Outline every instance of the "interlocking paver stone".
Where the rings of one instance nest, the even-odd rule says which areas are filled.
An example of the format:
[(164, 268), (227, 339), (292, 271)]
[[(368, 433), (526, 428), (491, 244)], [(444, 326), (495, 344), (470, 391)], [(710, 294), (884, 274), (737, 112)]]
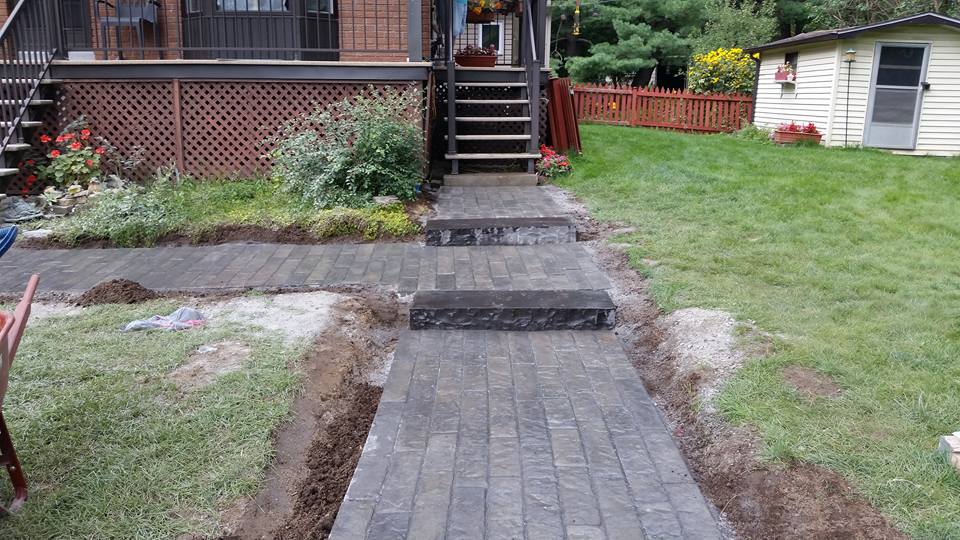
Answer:
[[(504, 332), (427, 330), (403, 332), (386, 385), (392, 400), (396, 390), (408, 385), (408, 398), (380, 408), (372, 433), (374, 450), (365, 448), (333, 534), (333, 540), (364, 538), (380, 540), (405, 532), (408, 538), (564, 538), (605, 539), (680, 538), (702, 539), (721, 538), (715, 520), (643, 385), (612, 384), (628, 373), (629, 360), (621, 349), (609, 346), (609, 331)], [(371, 500), (369, 486), (382, 483), (382, 491)], [(362, 520), (367, 520), (362, 534), (354, 533)], [(414, 433), (424, 444), (411, 444)], [(420, 417), (429, 414), (428, 425)]]
[(552, 188), (508, 186), (495, 188), (471, 187), (451, 187), (445, 186), (438, 191), (437, 218), (442, 219), (507, 218), (563, 217), (568, 215), (555, 201), (547, 191)]
[(123, 278), (134, 280), (149, 288), (164, 291), (210, 291), (226, 289), (319, 287), (342, 284), (377, 284), (395, 288), (404, 293), (422, 290), (527, 290), (548, 269), (562, 261), (565, 273), (562, 279), (549, 279), (550, 290), (589, 289), (607, 289), (609, 284), (585, 248), (576, 244), (528, 246), (477, 246), (445, 248), (407, 244), (322, 245), (314, 246), (264, 244), (226, 244), (214, 246), (188, 246), (141, 248), (52, 250), (12, 249), (0, 261), (0, 293), (20, 292), (31, 274), (42, 273), (40, 292), (80, 293), (106, 279)]

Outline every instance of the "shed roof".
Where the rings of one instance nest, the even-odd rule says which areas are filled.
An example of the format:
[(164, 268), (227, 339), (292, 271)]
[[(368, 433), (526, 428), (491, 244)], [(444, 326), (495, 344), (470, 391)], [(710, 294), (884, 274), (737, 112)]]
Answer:
[(960, 20), (932, 12), (923, 13), (866, 25), (836, 29), (820, 30), (803, 33), (747, 49), (748, 51), (753, 52), (776, 48), (849, 38), (864, 32), (889, 28), (902, 25), (915, 24), (926, 24), (943, 25), (960, 29)]

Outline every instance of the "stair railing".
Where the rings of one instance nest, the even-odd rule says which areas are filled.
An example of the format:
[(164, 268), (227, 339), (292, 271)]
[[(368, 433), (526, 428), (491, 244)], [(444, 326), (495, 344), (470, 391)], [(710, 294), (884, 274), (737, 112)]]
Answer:
[[(542, 63), (541, 56), (543, 35), (542, 28), (544, 21), (544, 4), (543, 0), (537, 0), (537, 11), (532, 10), (532, 0), (522, 0), (523, 4), (521, 28), (521, 58), (525, 71), (529, 106), (530, 128), (529, 153), (533, 154), (539, 152), (540, 114), (540, 72)], [(527, 173), (535, 173), (535, 165), (534, 160), (528, 160)]]
[[(456, 131), (456, 71), (454, 53), (454, 0), (439, 0), (448, 2), (446, 27), (445, 31), (446, 59), (445, 57), (447, 88), (447, 154), (457, 154)], [(459, 174), (459, 159), (451, 160), (452, 174)]]
[(3, 134), (0, 143), (0, 153), (16, 138), (30, 102), (38, 91), (41, 81), (54, 57), (62, 48), (63, 34), (58, 0), (19, 0), (0, 30), (0, 107), (0, 120)]

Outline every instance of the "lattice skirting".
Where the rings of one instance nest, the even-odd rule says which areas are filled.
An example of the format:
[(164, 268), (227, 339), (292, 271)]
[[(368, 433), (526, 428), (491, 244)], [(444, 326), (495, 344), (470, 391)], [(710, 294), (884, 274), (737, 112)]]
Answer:
[[(370, 91), (376, 94), (386, 88), (383, 84), (294, 81), (173, 81), (65, 81), (57, 88), (56, 107), (46, 117), (47, 131), (55, 131), (81, 115), (85, 117), (95, 133), (106, 138), (122, 152), (130, 154), (139, 146), (145, 150), (143, 163), (135, 173), (136, 179), (146, 179), (160, 166), (176, 165), (183, 171), (199, 177), (246, 177), (267, 172), (270, 164), (262, 157), (273, 148), (264, 141), (277, 134), (284, 123), (319, 106)], [(393, 84), (405, 91), (422, 92), (422, 82)]]

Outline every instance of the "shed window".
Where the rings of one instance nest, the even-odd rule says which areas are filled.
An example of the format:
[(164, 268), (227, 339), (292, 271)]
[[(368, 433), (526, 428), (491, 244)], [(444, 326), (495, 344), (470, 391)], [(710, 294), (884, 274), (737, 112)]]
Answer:
[(788, 64), (792, 66), (795, 72), (797, 70), (797, 66), (799, 53), (797, 52), (790, 52), (785, 54), (784, 64)]

